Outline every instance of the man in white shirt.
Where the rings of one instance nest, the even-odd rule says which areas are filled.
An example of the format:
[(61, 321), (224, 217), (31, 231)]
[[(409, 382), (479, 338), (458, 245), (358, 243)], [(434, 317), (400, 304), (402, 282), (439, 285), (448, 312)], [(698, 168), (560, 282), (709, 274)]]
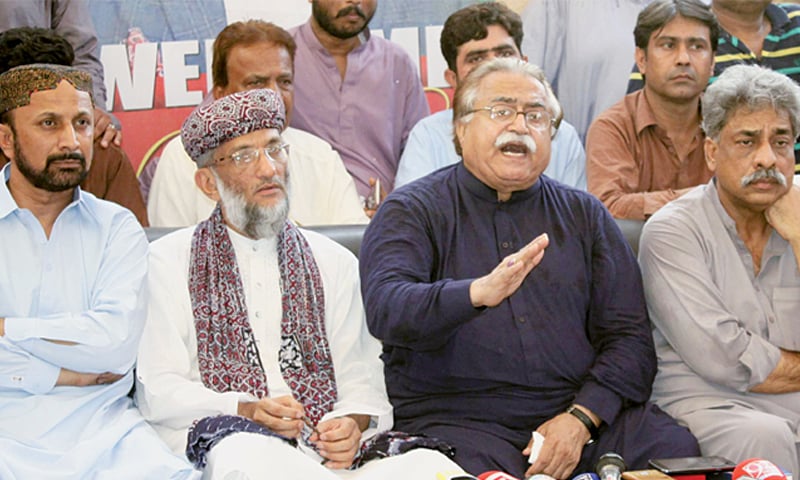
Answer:
[[(280, 93), (287, 112), (287, 117), (291, 118), (294, 95), (294, 56), (296, 45), (290, 34), (276, 25), (258, 20), (232, 23), (223, 29), (215, 40), (212, 69), (214, 82), (212, 93), (214, 98), (249, 89), (268, 88)], [(300, 225), (363, 224), (369, 221), (362, 208), (353, 180), (345, 168), (338, 153), (325, 141), (305, 131), (289, 127), (288, 123), (281, 136), (291, 147), (289, 173), (295, 181), (289, 194), (292, 206), (288, 217)], [(195, 187), (193, 179), (197, 168), (185, 151), (179, 138), (175, 138), (164, 147), (150, 187), (148, 198), (148, 215), (151, 226), (173, 227), (193, 225), (208, 217), (216, 204)]]
[(306, 479), (368, 478), (383, 479), (432, 478), (442, 470), (459, 470), (447, 457), (432, 449), (419, 449), (345, 473), (333, 472), (363, 463), (377, 442), (362, 448), (362, 441), (375, 434), (383, 441), (392, 419), (379, 358), (380, 345), (366, 330), (355, 256), (322, 235), (299, 229), (287, 220), (289, 182), (287, 145), (280, 135), (286, 121), (280, 97), (272, 90), (256, 89), (225, 96), (195, 110), (182, 126), (182, 142), (199, 168), (194, 178), (200, 190), (219, 203), (207, 221), (162, 238), (151, 246), (149, 285), (152, 294), (146, 327), (139, 353), (137, 399), (142, 412), (175, 451), (186, 451), (188, 457), (211, 478), (257, 478)]
[(120, 206), (97, 198), (79, 188), (93, 162), (93, 113), (91, 75), (71, 67), (41, 64), (16, 67), (0, 75), (0, 149), (10, 161), (0, 171), (0, 294), (0, 479), (183, 479), (200, 477), (185, 460), (172, 454), (146, 423), (127, 396), (133, 383), (133, 367), (144, 322), (147, 296), (143, 289), (146, 273), (147, 240), (133, 213)]

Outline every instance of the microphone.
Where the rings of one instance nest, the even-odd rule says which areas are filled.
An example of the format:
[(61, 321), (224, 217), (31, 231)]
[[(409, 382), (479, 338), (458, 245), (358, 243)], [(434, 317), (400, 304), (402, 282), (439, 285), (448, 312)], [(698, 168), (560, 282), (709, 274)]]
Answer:
[(622, 457), (615, 453), (610, 452), (602, 455), (597, 462), (595, 469), (600, 480), (620, 480), (623, 472), (626, 470), (626, 465)]
[(521, 480), (516, 477), (511, 476), (511, 475), (504, 472), (498, 471), (488, 471), (479, 475), (478, 478), (480, 480)]
[(752, 458), (740, 462), (735, 468), (732, 475), (732, 480), (746, 479), (765, 480), (786, 480), (787, 476), (777, 465), (767, 460), (759, 458)]

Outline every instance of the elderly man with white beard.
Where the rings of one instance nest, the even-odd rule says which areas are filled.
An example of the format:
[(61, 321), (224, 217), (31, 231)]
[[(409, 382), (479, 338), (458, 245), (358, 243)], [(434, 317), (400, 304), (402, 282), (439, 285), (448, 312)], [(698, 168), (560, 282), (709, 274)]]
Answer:
[[(181, 134), (185, 149), (199, 166), (194, 179), (201, 190), (219, 203), (207, 221), (164, 237), (151, 246), (148, 285), (152, 296), (139, 355), (136, 397), (141, 411), (174, 451), (185, 451), (188, 458), (210, 478), (341, 479), (337, 470), (364, 465), (380, 446), (395, 438), (385, 432), (393, 422), (380, 367), (378, 342), (367, 333), (359, 289), (357, 260), (348, 250), (318, 233), (298, 229), (287, 218), (288, 206), (287, 149), (280, 134), (286, 120), (282, 99), (273, 90), (257, 89), (225, 96), (195, 110), (184, 123)], [(458, 468), (446, 456), (433, 449), (416, 449), (406, 454), (373, 462), (345, 475), (350, 479), (433, 478), (438, 471)], [(413, 445), (437, 447), (424, 438)]]
[[(362, 284), (370, 331), (383, 342), (387, 388), (399, 429), (433, 435), (456, 446), (455, 461), (472, 474), (501, 469), (521, 479), (540, 472), (561, 480), (576, 471), (591, 471), (600, 455), (611, 450), (621, 454), (632, 468), (646, 468), (648, 459), (698, 454), (697, 443), (690, 433), (648, 401), (656, 362), (636, 258), (608, 212), (594, 196), (541, 176), (550, 159), (550, 141), (560, 106), (539, 68), (516, 59), (495, 59), (476, 68), (457, 86), (454, 104), (455, 143), (464, 160), (395, 191), (382, 204), (366, 231), (360, 255)], [(528, 464), (533, 431), (545, 437), (537, 460)]]

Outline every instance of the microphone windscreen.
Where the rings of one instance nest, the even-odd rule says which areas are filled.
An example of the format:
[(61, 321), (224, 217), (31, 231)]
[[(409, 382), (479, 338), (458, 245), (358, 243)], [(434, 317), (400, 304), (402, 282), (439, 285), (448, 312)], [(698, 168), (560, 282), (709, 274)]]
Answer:
[(510, 475), (504, 472), (498, 471), (488, 471), (479, 475), (478, 478), (480, 480), (521, 480), (516, 477)]
[(599, 459), (596, 465), (595, 470), (598, 475), (602, 475), (601, 470), (605, 467), (611, 466), (615, 467), (619, 469), (620, 473), (626, 471), (626, 465), (623, 458), (618, 454), (611, 452), (609, 452), (602, 455)]
[(783, 471), (776, 465), (768, 460), (757, 458), (753, 458), (740, 462), (735, 468), (732, 475), (732, 480), (738, 480), (741, 478), (750, 478), (758, 480), (786, 480), (787, 478)]

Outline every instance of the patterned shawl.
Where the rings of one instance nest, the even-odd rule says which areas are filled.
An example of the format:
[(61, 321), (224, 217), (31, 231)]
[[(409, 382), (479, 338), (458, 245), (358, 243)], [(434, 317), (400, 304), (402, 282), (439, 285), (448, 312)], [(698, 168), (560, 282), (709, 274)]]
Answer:
[[(189, 283), (197, 340), (199, 369), (204, 386), (221, 393), (229, 391), (248, 392), (261, 399), (268, 395), (266, 374), (260, 360), (258, 350), (249, 320), (242, 282), (234, 249), (218, 205), (210, 217), (198, 225), (192, 238)], [(281, 373), (297, 401), (303, 404), (306, 414), (315, 425), (332, 409), (337, 397), (334, 369), (325, 328), (324, 295), (320, 273), (306, 240), (293, 224), (288, 220), (278, 237), (278, 252), (282, 297), (281, 345), (279, 355)]]

